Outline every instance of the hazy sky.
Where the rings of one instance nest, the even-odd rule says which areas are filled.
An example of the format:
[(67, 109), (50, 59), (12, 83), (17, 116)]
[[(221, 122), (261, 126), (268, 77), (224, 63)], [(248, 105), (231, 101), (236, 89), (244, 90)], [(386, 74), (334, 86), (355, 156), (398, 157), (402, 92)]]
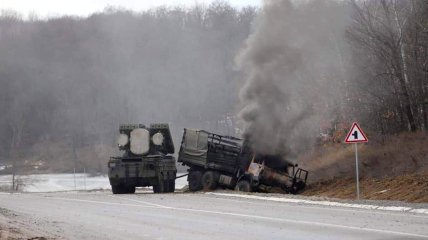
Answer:
[[(131, 9), (135, 11), (139, 11), (162, 5), (174, 6), (175, 5), (190, 7), (196, 4), (209, 4), (215, 0), (0, 0), (0, 10), (14, 10), (26, 17), (30, 14), (34, 13), (41, 17), (51, 17), (63, 15), (71, 15), (86, 16), (92, 13), (102, 11), (105, 7), (112, 6), (119, 6), (127, 9)], [(255, 6), (260, 6), (262, 1), (263, 0), (224, 0), (227, 2), (236, 7), (240, 7), (248, 5)]]

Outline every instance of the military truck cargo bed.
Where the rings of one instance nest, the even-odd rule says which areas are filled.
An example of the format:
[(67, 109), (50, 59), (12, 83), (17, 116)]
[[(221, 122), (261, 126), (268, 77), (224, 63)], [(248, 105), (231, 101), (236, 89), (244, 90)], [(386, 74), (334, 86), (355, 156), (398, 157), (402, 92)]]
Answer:
[(182, 143), (179, 154), (178, 161), (190, 167), (198, 167), (206, 169), (212, 169), (227, 172), (233, 175), (239, 169), (244, 169), (249, 166), (242, 165), (242, 144), (243, 140), (228, 136), (223, 136), (207, 132), (208, 131), (200, 130), (184, 129)]

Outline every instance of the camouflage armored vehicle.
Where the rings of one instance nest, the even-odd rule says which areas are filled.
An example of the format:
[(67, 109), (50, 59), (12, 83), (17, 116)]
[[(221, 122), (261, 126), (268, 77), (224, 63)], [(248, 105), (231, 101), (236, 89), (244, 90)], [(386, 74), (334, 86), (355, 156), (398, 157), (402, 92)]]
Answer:
[(118, 138), (118, 146), (120, 150), (124, 151), (124, 155), (117, 157), (111, 157), (108, 163), (108, 174), (113, 194), (117, 194), (134, 193), (136, 187), (153, 186), (154, 193), (174, 192), (175, 186), (176, 170), (175, 158), (171, 155), (175, 151), (168, 124), (151, 124), (149, 128), (142, 124), (127, 124), (120, 126), (119, 130), (120, 134)]

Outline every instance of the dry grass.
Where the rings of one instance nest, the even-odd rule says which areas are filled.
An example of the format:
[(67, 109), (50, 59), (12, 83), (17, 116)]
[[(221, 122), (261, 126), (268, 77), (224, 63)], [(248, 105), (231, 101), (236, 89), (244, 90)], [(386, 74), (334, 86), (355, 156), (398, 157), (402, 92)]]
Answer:
[[(405, 174), (409, 174), (420, 173), (418, 174), (428, 173), (428, 133), (407, 133), (396, 136), (391, 136), (384, 144), (375, 142), (370, 142), (366, 144), (359, 144), (359, 152), (360, 176), (379, 178), (390, 176), (397, 176)], [(322, 146), (302, 156), (300, 160), (302, 167), (307, 169), (311, 172), (310, 181), (314, 182), (336, 178), (349, 178), (355, 176), (355, 158), (353, 145), (339, 144), (332, 144), (330, 145)]]
[[(404, 201), (418, 203), (428, 203), (428, 175), (424, 174), (424, 175), (411, 174), (407, 175), (383, 178), (373, 178), (361, 179), (360, 184), (361, 198), (373, 200), (391, 200)], [(315, 183), (308, 186), (308, 188), (301, 194), (308, 196), (314, 196), (312, 195), (337, 198), (352, 199), (356, 197), (356, 186), (355, 179), (345, 178), (336, 179)]]
[[(428, 202), (428, 133), (407, 133), (396, 136), (392, 136), (386, 140), (384, 144), (372, 141), (366, 144), (359, 144), (359, 161), (362, 195), (366, 199), (399, 200), (413, 202)], [(301, 157), (301, 166), (310, 171), (309, 186), (303, 195), (316, 195), (341, 198), (355, 198), (355, 163), (354, 146), (343, 144), (330, 144), (332, 145), (321, 146), (311, 152), (307, 153)]]

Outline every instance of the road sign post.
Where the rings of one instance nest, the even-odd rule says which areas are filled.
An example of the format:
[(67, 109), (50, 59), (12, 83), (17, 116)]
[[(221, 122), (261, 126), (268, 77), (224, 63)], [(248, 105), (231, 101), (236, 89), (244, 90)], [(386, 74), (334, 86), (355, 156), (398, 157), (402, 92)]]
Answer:
[(356, 168), (356, 178), (357, 194), (357, 198), (359, 201), (360, 197), (359, 180), (359, 171), (358, 154), (358, 143), (354, 143), (355, 147), (355, 152)]
[(358, 152), (358, 143), (364, 142), (368, 142), (368, 139), (360, 127), (356, 122), (354, 122), (345, 140), (345, 143), (353, 143), (355, 147), (355, 153), (356, 173), (356, 179), (357, 197), (358, 201), (360, 199), (359, 178), (359, 173)]

